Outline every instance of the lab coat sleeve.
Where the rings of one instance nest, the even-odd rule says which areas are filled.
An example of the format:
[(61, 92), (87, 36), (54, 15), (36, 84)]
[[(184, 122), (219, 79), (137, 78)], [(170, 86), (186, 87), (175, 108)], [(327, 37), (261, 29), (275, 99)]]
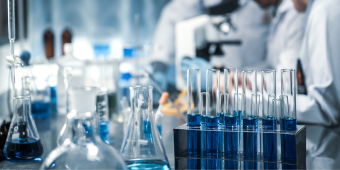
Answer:
[[(340, 1), (335, 0), (326, 7), (328, 8), (320, 8), (326, 6), (322, 6), (319, 8), (314, 8), (309, 17), (306, 28), (306, 34), (304, 38), (305, 48), (305, 53), (302, 53), (302, 63), (306, 76), (306, 81), (308, 89), (308, 95), (297, 95), (297, 117), (299, 122), (306, 123), (319, 124), (327, 126), (339, 126), (340, 110), (340, 104), (339, 100), (340, 92), (340, 73), (339, 69), (340, 63), (340, 47), (339, 49), (340, 41), (340, 24), (339, 20), (340, 16)], [(332, 1), (321, 1), (326, 3)]]
[(300, 54), (301, 46), (302, 41), (304, 33), (303, 25), (304, 17), (304, 13), (298, 13), (295, 9), (291, 9), (286, 15), (287, 24), (285, 24), (286, 35), (284, 47), (281, 51), (279, 55), (279, 64), (275, 67), (278, 71), (282, 69), (296, 69), (297, 64), (297, 60)]
[(172, 0), (165, 6), (162, 12), (157, 26), (155, 31), (154, 38), (154, 44), (159, 48), (153, 52), (152, 57), (152, 61), (159, 61), (167, 63), (174, 63), (174, 54), (175, 46), (174, 42), (175, 32), (175, 24), (180, 21), (197, 16), (202, 12), (202, 7), (201, 0)]

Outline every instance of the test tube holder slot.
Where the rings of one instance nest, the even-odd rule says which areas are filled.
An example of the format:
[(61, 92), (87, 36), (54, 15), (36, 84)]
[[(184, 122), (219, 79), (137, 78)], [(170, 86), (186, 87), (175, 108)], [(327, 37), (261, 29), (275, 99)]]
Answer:
[[(275, 162), (269, 161), (264, 160), (262, 154), (261, 149), (259, 149), (258, 155), (256, 159), (252, 160), (248, 160), (243, 157), (242, 149), (239, 150), (238, 158), (231, 158), (225, 157), (223, 153), (219, 157), (209, 158), (200, 154), (193, 155), (189, 155), (188, 148), (188, 131), (218, 131), (222, 133), (227, 132), (237, 133), (250, 132), (248, 131), (239, 130), (237, 131), (233, 130), (231, 131), (226, 129), (210, 130), (204, 130), (200, 128), (189, 129), (187, 124), (184, 124), (174, 129), (173, 128), (174, 136), (174, 149), (175, 165), (175, 169), (188, 169), (188, 160), (192, 159), (205, 160), (218, 160), (222, 162), (221, 164), (224, 164), (223, 161), (237, 161), (240, 165), (237, 169), (246, 169), (242, 166), (242, 162), (259, 162), (259, 169), (264, 169), (264, 163), (272, 163), (277, 164), (278, 169), (284, 169), (282, 165), (291, 165), (296, 166), (296, 169), (306, 169), (306, 126), (302, 125), (297, 125), (297, 130), (291, 131), (268, 131), (260, 129), (252, 132), (258, 134), (262, 137), (263, 133), (273, 133), (281, 136), (282, 134), (289, 135), (295, 135), (296, 157), (296, 162), (288, 162), (281, 160), (281, 156), (278, 156), (278, 158)], [(278, 143), (278, 149), (279, 151), (282, 144)], [(201, 142), (197, 141), (199, 143)]]

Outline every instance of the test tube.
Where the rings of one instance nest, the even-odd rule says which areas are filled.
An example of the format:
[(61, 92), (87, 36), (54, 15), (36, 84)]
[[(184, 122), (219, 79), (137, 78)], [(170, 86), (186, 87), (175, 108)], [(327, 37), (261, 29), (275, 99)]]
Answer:
[[(257, 75), (255, 70), (247, 70), (242, 72), (242, 90), (245, 95), (245, 113), (250, 113), (251, 111), (250, 102), (251, 104), (251, 97), (253, 94), (257, 94)], [(259, 101), (257, 100), (256, 100), (255, 102), (256, 106)]]
[[(225, 129), (228, 131), (224, 133), (224, 154), (225, 158), (237, 159), (239, 158), (238, 153), (239, 155), (239, 131), (238, 133), (239, 127), (239, 116), (243, 111), (242, 102), (244, 98), (244, 96), (241, 92), (239, 95), (235, 93), (233, 98), (232, 96), (232, 100), (234, 100), (233, 111), (229, 111), (229, 95), (228, 93), (224, 93), (224, 109)], [(238, 169), (238, 161), (232, 161), (226, 160), (224, 163), (224, 169)], [(240, 102), (239, 108), (236, 104), (235, 100), (237, 100), (241, 101)], [(238, 112), (242, 112), (240, 113), (238, 115)]]
[(201, 163), (200, 159), (196, 159), (201, 153), (201, 132), (199, 131), (201, 123), (201, 116), (199, 113), (199, 109), (201, 89), (201, 70), (199, 69), (188, 69), (187, 72), (187, 105), (188, 127), (188, 149), (189, 157), (191, 157), (194, 159), (188, 159), (188, 169), (200, 169), (201, 165)]
[(206, 92), (202, 92), (200, 95), (200, 108), (201, 122), (201, 126), (206, 126), (206, 99), (207, 97)]
[(219, 101), (220, 109), (219, 108), (220, 112), (219, 117), (220, 118), (219, 122), (221, 126), (225, 126), (225, 115), (228, 115), (229, 101), (229, 94), (227, 93), (220, 93)]
[[(206, 142), (207, 144), (206, 135), (207, 131), (206, 130), (206, 92), (202, 92), (200, 96), (200, 106), (201, 124), (201, 156), (205, 158), (206, 156)], [(201, 159), (201, 169), (206, 169), (206, 161), (205, 159)]]
[[(222, 155), (223, 150), (222, 145), (223, 136), (223, 132), (217, 131), (219, 126), (220, 104), (219, 98), (220, 96), (220, 70), (214, 69), (210, 69), (206, 71), (206, 116), (207, 114), (206, 120), (206, 124), (207, 130), (210, 130), (206, 132), (207, 138), (206, 136), (207, 144), (207, 158), (217, 158)], [(217, 169), (221, 168), (220, 161), (218, 160), (207, 160), (207, 169)]]
[[(267, 100), (272, 102), (268, 102), (268, 105), (269, 115), (266, 120), (263, 120), (263, 125), (264, 131), (267, 133), (263, 133), (263, 141), (262, 139), (263, 146), (262, 144), (263, 152), (263, 159), (266, 161), (276, 162), (278, 157), (278, 151), (277, 146), (280, 142), (280, 138), (279, 140), (280, 135), (277, 134), (275, 130), (277, 129), (277, 119), (275, 118), (279, 118), (281, 114), (281, 99), (276, 99), (272, 96), (274, 95), (269, 95)], [(270, 163), (264, 162), (264, 169), (277, 169), (278, 167), (276, 163)]]
[(188, 69), (187, 72), (187, 105), (188, 125), (192, 127), (199, 127), (201, 123), (201, 116), (199, 113), (199, 102), (201, 90), (201, 70), (199, 69)]
[(261, 76), (261, 85), (262, 103), (262, 120), (267, 119), (267, 115), (269, 115), (268, 107), (270, 102), (272, 102), (267, 100), (269, 95), (273, 96), (272, 100), (276, 98), (276, 70), (268, 69), (267, 70), (263, 70)]
[[(238, 93), (238, 69), (236, 68), (226, 68), (228, 69), (224, 69), (224, 93), (228, 93), (230, 98), (229, 102), (233, 102), (235, 101), (231, 99), (235, 96), (233, 95)], [(230, 104), (228, 109), (228, 113), (233, 113), (234, 111), (232, 106), (234, 105), (232, 104)], [(237, 100), (236, 101), (237, 103)]]
[[(282, 162), (295, 164), (296, 162), (296, 147), (295, 136), (291, 134), (281, 134), (281, 154)], [(290, 108), (289, 101), (289, 97), (286, 95), (281, 95), (280, 98), (282, 102), (281, 124), (281, 130), (288, 131), (292, 131), (296, 130), (296, 119), (289, 117), (283, 116), (285, 115), (289, 115), (289, 106)], [(283, 168), (287, 169), (291, 169), (293, 165), (288, 165), (282, 164)], [(296, 170), (296, 165), (295, 168)]]
[[(281, 126), (281, 130), (288, 131), (294, 131), (297, 129), (296, 108), (296, 77), (295, 70), (293, 69), (282, 69), (281, 72), (281, 97), (282, 103)], [(295, 136), (290, 134), (281, 134), (281, 145), (282, 161), (285, 162), (292, 163), (296, 163), (296, 153)], [(291, 168), (295, 168), (296, 170), (296, 165), (289, 165), (283, 164), (283, 168), (287, 169)]]
[(256, 102), (260, 100), (260, 96), (256, 94), (252, 94), (251, 99), (250, 113), (248, 112), (244, 112), (243, 123), (243, 131), (244, 129), (243, 136), (243, 149), (244, 159), (247, 160), (252, 160), (253, 162), (244, 161), (244, 169), (257, 169), (258, 164), (256, 162), (258, 154), (258, 145), (261, 143), (258, 143), (258, 138), (259, 136), (257, 130), (258, 126), (258, 122), (259, 106)]
[(283, 114), (281, 118), (282, 120), (282, 130), (297, 130), (296, 121), (296, 79), (295, 70), (293, 69), (282, 69), (281, 72), (281, 95), (283, 98)]

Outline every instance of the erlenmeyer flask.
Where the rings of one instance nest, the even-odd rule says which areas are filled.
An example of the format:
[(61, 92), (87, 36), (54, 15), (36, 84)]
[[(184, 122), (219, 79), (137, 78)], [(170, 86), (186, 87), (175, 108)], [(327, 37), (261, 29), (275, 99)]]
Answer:
[(112, 169), (125, 170), (126, 166), (124, 160), (114, 148), (104, 143), (99, 135), (99, 118), (95, 113), (91, 112), (87, 112), (83, 113), (76, 113), (79, 119), (78, 124), (73, 124), (73, 128), (77, 130), (77, 134), (81, 134), (84, 129), (82, 125), (86, 124), (92, 127), (92, 134), (87, 134), (85, 138), (79, 138), (77, 147), (70, 147), (70, 145), (65, 145), (65, 143), (54, 150), (51, 153), (45, 160), (41, 167), (41, 170), (48, 169)]
[(34, 121), (31, 114), (31, 100), (30, 96), (19, 96), (14, 98), (14, 114), (9, 130), (6, 142), (4, 149), (5, 155), (6, 158), (12, 160), (25, 160), (37, 158), (41, 156), (43, 152), (43, 147), (40, 141), (40, 138)]
[(128, 130), (122, 145), (121, 153), (129, 169), (159, 169), (166, 170), (170, 169), (168, 161), (162, 141), (155, 123), (154, 118), (152, 112), (153, 108), (152, 107), (153, 102), (152, 99), (152, 87), (142, 87), (139, 86), (135, 87), (130, 87), (130, 98), (132, 110), (132, 114), (129, 121)]

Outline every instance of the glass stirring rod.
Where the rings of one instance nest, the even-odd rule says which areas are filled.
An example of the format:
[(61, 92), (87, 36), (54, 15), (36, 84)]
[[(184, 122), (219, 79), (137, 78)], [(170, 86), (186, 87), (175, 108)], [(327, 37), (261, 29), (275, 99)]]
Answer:
[(14, 49), (15, 31), (15, 5), (14, 0), (8, 0), (8, 32), (10, 44), (10, 55), (6, 57), (6, 60), (12, 65), (11, 68), (11, 78), (13, 89), (14, 91), (15, 89), (15, 66), (23, 66), (23, 62), (19, 57), (14, 55)]

